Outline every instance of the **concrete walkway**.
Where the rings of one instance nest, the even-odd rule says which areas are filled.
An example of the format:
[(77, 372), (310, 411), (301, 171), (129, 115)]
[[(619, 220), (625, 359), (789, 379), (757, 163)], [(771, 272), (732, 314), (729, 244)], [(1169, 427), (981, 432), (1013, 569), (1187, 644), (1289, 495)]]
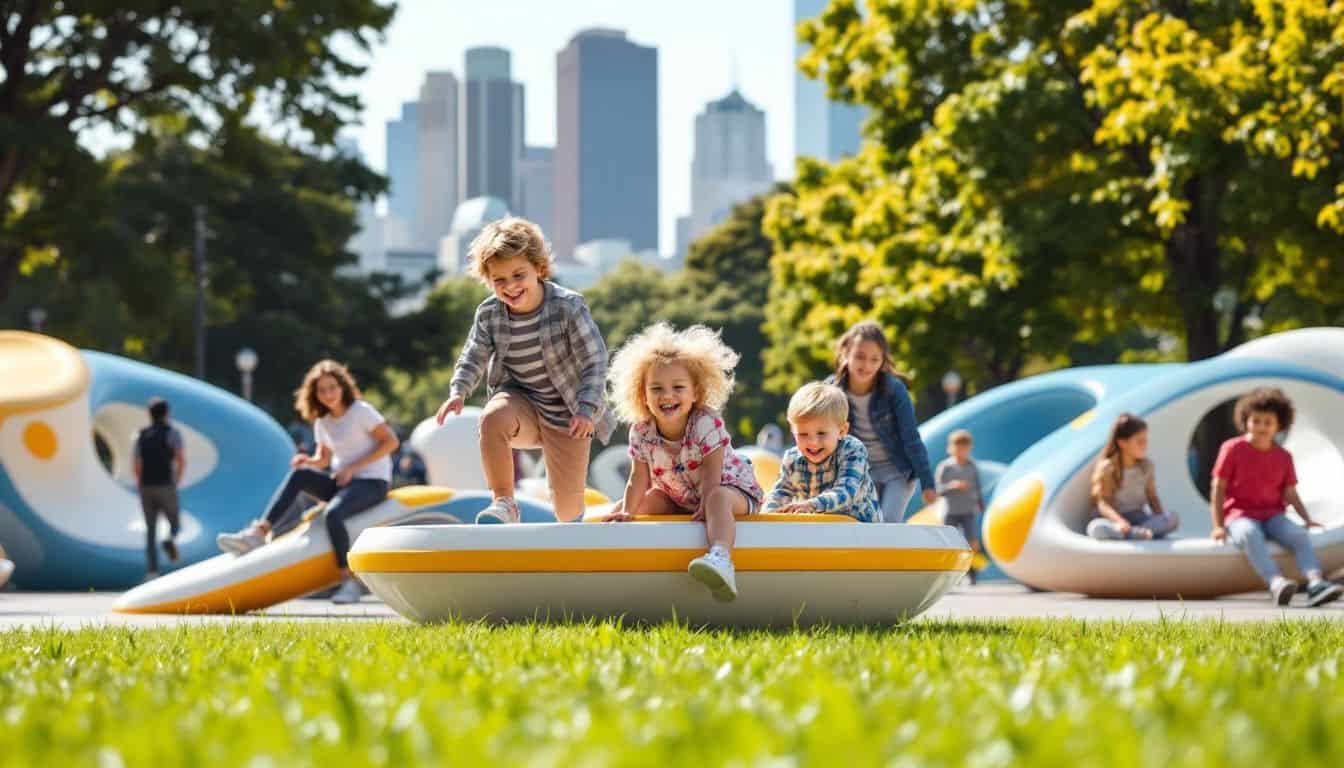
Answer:
[[(1235, 621), (1331, 619), (1344, 622), (1344, 600), (1320, 609), (1302, 608), (1304, 596), (1298, 595), (1292, 607), (1283, 610), (1272, 604), (1264, 592), (1205, 601), (1095, 600), (1072, 594), (1054, 593), (1034, 593), (1016, 584), (997, 583), (974, 587), (962, 586), (952, 592), (924, 615), (923, 619), (1065, 618), (1139, 620), (1205, 619)], [(163, 626), (217, 622), (295, 620), (404, 621), (389, 608), (369, 596), (358, 605), (336, 606), (324, 600), (294, 600), (260, 613), (237, 616), (136, 616), (110, 613), (115, 593), (64, 593), (0, 591), (0, 631), (16, 627)]]

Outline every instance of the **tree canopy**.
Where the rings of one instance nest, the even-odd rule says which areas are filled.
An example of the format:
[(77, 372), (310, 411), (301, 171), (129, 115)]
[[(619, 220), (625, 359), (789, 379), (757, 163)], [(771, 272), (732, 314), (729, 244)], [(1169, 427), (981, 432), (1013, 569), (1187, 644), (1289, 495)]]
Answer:
[(1066, 358), (1072, 346), (1139, 329), (1175, 334), (1189, 359), (1207, 358), (1244, 340), (1248, 328), (1274, 328), (1338, 317), (1344, 298), (1344, 153), (1344, 115), (1344, 2), (1203, 0), (976, 2), (972, 0), (890, 0), (867, 3), (833, 0), (822, 16), (799, 25), (800, 39), (812, 47), (799, 64), (804, 72), (824, 80), (832, 97), (869, 108), (860, 154), (832, 165), (802, 159), (793, 192), (773, 200), (765, 229), (778, 246), (767, 329), (773, 346), (766, 361), (775, 383), (793, 385), (817, 370), (829, 342), (848, 322), (871, 315), (886, 325), (902, 361), (922, 375), (957, 366), (973, 383), (992, 384), (1018, 375), (1034, 358)]

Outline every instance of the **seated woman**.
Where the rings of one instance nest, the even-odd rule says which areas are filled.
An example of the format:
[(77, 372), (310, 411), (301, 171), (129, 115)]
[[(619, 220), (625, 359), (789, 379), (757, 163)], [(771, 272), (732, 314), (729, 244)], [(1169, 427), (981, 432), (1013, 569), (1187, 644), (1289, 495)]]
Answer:
[(304, 419), (313, 422), (317, 447), (313, 456), (298, 454), (291, 460), (291, 472), (270, 503), (266, 516), (236, 534), (220, 534), (216, 539), (222, 550), (240, 555), (265, 544), (274, 524), (282, 517), (300, 492), (326, 502), (325, 520), (336, 562), (344, 580), (332, 599), (336, 603), (357, 603), (362, 589), (346, 566), (350, 539), (344, 524), (345, 519), (375, 506), (386, 498), (391, 480), (392, 466), (390, 457), (400, 442), (378, 411), (363, 399), (353, 378), (344, 366), (332, 360), (321, 360), (312, 367), (295, 393), (295, 408)]
[(1146, 540), (1161, 538), (1179, 526), (1179, 518), (1173, 513), (1165, 513), (1156, 491), (1154, 465), (1147, 458), (1147, 425), (1140, 417), (1125, 412), (1116, 419), (1107, 443), (1093, 471), (1091, 496), (1097, 515), (1087, 525), (1087, 534), (1097, 540), (1135, 539)]

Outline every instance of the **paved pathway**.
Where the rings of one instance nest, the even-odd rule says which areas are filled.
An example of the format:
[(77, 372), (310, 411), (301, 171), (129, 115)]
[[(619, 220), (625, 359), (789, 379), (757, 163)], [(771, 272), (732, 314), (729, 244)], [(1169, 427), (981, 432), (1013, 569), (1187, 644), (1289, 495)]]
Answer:
[[(1204, 601), (1094, 600), (1072, 594), (1032, 592), (1015, 584), (990, 584), (973, 587), (959, 587), (925, 614), (925, 618), (979, 619), (1004, 618), (1068, 617), (1092, 619), (1219, 619), (1231, 621), (1332, 619), (1344, 622), (1344, 600), (1315, 611), (1295, 606), (1285, 610), (1272, 605), (1263, 592)], [(52, 593), (4, 591), (0, 593), (0, 630), (26, 626), (54, 626), (72, 628), (91, 626), (170, 626), (213, 622), (295, 620), (403, 621), (390, 608), (368, 596), (358, 605), (336, 606), (324, 600), (294, 600), (260, 613), (236, 617), (228, 616), (191, 617), (170, 615), (160, 616), (135, 616), (110, 613), (115, 593)]]

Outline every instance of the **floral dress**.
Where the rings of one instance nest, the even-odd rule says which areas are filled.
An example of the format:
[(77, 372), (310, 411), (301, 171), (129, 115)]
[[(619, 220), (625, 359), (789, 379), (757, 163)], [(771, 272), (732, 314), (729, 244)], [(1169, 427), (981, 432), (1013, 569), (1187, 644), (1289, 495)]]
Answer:
[(749, 460), (734, 453), (722, 418), (712, 410), (698, 407), (691, 412), (684, 437), (678, 441), (671, 441), (661, 437), (653, 420), (633, 424), (630, 429), (628, 453), (632, 460), (647, 463), (653, 487), (664, 493), (678, 506), (690, 510), (698, 509), (700, 503), (701, 467), (705, 457), (720, 447), (724, 450), (721, 484), (735, 488), (748, 497), (750, 511), (759, 510), (764, 494), (756, 480), (754, 470)]

